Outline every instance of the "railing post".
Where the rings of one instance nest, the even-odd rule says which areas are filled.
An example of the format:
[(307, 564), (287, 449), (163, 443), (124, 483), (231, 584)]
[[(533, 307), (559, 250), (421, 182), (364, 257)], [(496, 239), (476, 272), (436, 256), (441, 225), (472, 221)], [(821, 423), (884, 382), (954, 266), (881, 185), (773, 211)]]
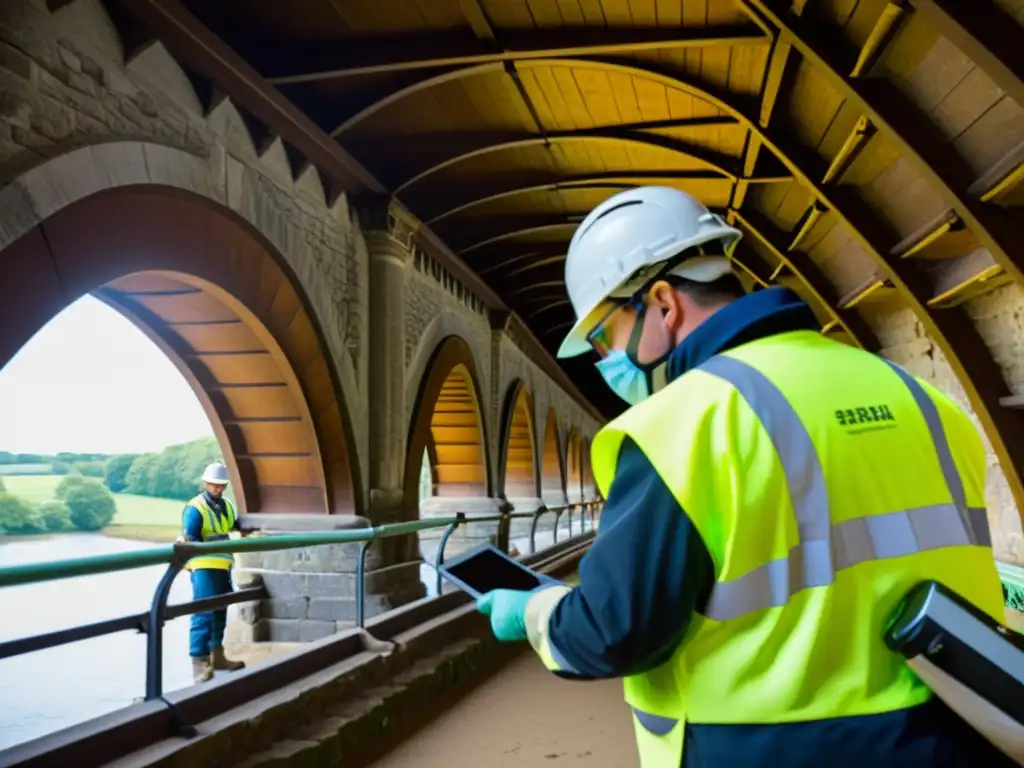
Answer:
[(171, 560), (157, 586), (152, 599), (146, 626), (147, 642), (146, 686), (145, 697), (147, 701), (162, 697), (162, 661), (164, 616), (169, 595), (173, 582), (187, 560), (187, 547), (175, 543)]
[(364, 585), (366, 552), (373, 539), (360, 542), (356, 571), (357, 588), (356, 601), (356, 624), (361, 630), (364, 626), (365, 620), (365, 583)]
[(565, 507), (559, 507), (554, 510), (555, 514), (555, 518), (553, 528), (553, 544), (557, 544), (558, 540), (557, 536), (558, 532), (558, 527), (562, 513), (565, 511)]
[(536, 554), (536, 530), (540, 517), (548, 510), (546, 506), (542, 506), (535, 510), (532, 518), (529, 538), (530, 554)]
[(500, 550), (506, 553), (509, 553), (510, 542), (511, 515), (515, 507), (505, 499), (503, 502), (500, 513), (501, 517), (498, 528), (497, 545)]
[(456, 520), (447, 526), (440, 541), (435, 557), (436, 590), (439, 597), (442, 593), (443, 583), (443, 578), (440, 570), (444, 560), (444, 551), (449, 538), (460, 525), (466, 521), (465, 514), (460, 512), (456, 516)]

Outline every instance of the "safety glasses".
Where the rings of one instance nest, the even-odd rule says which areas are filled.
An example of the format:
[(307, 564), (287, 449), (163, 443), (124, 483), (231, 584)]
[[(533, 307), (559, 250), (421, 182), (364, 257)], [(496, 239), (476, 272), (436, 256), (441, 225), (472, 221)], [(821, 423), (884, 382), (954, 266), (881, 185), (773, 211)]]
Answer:
[(611, 340), (606, 325), (616, 313), (625, 308), (637, 305), (642, 305), (642, 299), (638, 301), (636, 295), (612, 308), (603, 316), (594, 328), (586, 336), (587, 341), (602, 359), (611, 352)]

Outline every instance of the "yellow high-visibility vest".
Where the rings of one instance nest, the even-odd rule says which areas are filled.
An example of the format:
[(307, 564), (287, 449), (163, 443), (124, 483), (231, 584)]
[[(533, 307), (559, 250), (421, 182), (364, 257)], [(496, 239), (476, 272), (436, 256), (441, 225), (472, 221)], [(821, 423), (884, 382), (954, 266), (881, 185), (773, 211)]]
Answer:
[[(671, 659), (659, 668), (624, 679), (625, 698), (632, 709), (642, 768), (678, 768), (682, 757), (685, 724), (770, 724), (889, 712), (925, 703), (933, 694), (881, 640), (885, 621), (907, 590), (923, 579), (940, 581), (995, 618), (1003, 620), (1002, 592), (992, 553), (984, 504), (985, 450), (970, 417), (942, 393), (884, 359), (808, 331), (795, 331), (753, 341), (715, 356), (617, 418), (598, 433), (591, 448), (594, 476), (603, 495), (609, 492), (621, 443), (627, 435), (638, 444), (699, 532), (713, 562), (716, 580), (709, 599)], [(560, 597), (540, 592), (526, 612), (533, 618), (531, 641), (548, 667), (559, 669), (546, 637), (546, 618)]]
[[(223, 499), (226, 514), (220, 516), (211, 509), (204, 495), (200, 494), (192, 499), (187, 506), (195, 507), (199, 512), (202, 518), (201, 541), (205, 542), (229, 539), (229, 535), (235, 524), (236, 514), (231, 502), (227, 499)], [(234, 557), (230, 554), (209, 554), (192, 558), (185, 564), (185, 569), (189, 570), (204, 569), (231, 569)]]

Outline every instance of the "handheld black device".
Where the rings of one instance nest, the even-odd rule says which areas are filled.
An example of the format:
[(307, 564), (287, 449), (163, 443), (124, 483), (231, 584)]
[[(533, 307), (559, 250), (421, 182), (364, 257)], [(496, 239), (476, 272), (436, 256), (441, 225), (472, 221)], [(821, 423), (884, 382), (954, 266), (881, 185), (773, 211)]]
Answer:
[(883, 635), (884, 642), (893, 651), (905, 657), (907, 664), (937, 696), (976, 730), (1019, 764), (1024, 765), (1024, 638), (1006, 627), (950, 589), (935, 581), (923, 581), (910, 590), (893, 613)]
[(520, 563), (491, 544), (484, 544), (469, 550), (443, 563), (439, 569), (443, 577), (475, 598), (495, 589), (509, 589), (529, 591), (541, 586), (556, 585), (563, 583), (551, 577), (532, 570)]

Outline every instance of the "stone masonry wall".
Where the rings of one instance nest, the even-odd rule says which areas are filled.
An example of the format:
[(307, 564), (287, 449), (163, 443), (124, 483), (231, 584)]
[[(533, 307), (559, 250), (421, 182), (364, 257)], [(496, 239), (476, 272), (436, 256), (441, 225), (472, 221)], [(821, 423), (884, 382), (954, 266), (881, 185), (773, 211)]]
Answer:
[[(10, 207), (0, 210), (1, 247), (56, 210), (94, 192), (124, 184), (153, 183), (173, 186), (203, 195), (239, 213), (276, 246), (295, 273), (320, 322), (352, 416), (354, 451), (361, 455), (366, 439), (365, 409), (353, 407), (365, 391), (365, 365), (361, 364), (366, 334), (365, 263), (357, 258), (360, 233), (352, 226), (343, 200), (328, 208), (320, 179), (311, 169), (294, 181), (280, 139), (258, 154), (235, 107), (225, 99), (206, 116), (186, 76), (160, 44), (151, 46), (125, 66), (121, 42), (98, 0), (78, 0), (52, 15), (41, 0), (7, 0), (0, 11), (0, 183), (14, 182), (33, 168), (38, 179), (25, 189), (34, 210), (32, 220), (9, 221)], [(51, 158), (69, 158), (69, 162), (46, 163)]]
[[(906, 309), (873, 314), (868, 318), (883, 344), (882, 354), (944, 391), (974, 415), (962, 386), (938, 347), (926, 333), (911, 311)], [(1016, 286), (1008, 285), (966, 303), (965, 308), (1001, 367), (1012, 391), (1016, 393), (1024, 392), (1024, 296)], [(1024, 537), (1019, 513), (1002, 470), (980, 423), (975, 416), (975, 422), (984, 440), (989, 460), (986, 481), (986, 502), (996, 558), (1000, 561), (1024, 565)]]

